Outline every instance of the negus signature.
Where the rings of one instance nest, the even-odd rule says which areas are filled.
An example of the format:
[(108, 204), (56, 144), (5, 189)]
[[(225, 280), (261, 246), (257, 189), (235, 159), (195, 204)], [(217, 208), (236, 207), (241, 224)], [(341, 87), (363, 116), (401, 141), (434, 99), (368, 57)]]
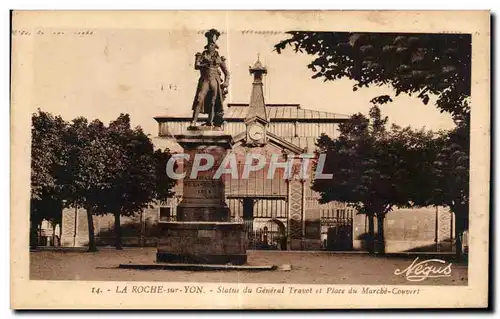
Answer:
[[(431, 259), (420, 261), (418, 256), (409, 267), (403, 270), (397, 269), (394, 272), (395, 275), (404, 275), (408, 281), (422, 281), (428, 278), (450, 277), (452, 269), (451, 270), (452, 262), (445, 265), (443, 265), (447, 263), (443, 260), (437, 259)], [(436, 265), (437, 262), (441, 265)]]

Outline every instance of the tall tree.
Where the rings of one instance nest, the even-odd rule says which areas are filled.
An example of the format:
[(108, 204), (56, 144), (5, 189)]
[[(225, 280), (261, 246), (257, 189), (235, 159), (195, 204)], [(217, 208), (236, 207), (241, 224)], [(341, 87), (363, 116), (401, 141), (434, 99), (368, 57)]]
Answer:
[(61, 221), (63, 203), (68, 206), (85, 208), (87, 214), (89, 245), (89, 251), (96, 251), (93, 216), (111, 213), (115, 216), (116, 248), (121, 249), (121, 215), (129, 216), (141, 211), (156, 200), (165, 200), (173, 195), (172, 188), (176, 182), (166, 175), (166, 165), (171, 156), (169, 150), (154, 150), (152, 142), (140, 127), (132, 129), (129, 115), (123, 113), (107, 127), (98, 120), (89, 123), (83, 116), (74, 120), (70, 126), (60, 117), (54, 117), (48, 113), (40, 111), (32, 117), (31, 226), (31, 245), (36, 246), (37, 228), (43, 218), (53, 222)]
[[(359, 213), (367, 215), (369, 223), (368, 238), (368, 248), (371, 253), (375, 251), (374, 242), (379, 243), (378, 252), (385, 253), (384, 221), (387, 214), (394, 206), (407, 207), (417, 205), (414, 199), (422, 197), (427, 198), (428, 194), (418, 196), (412, 193), (418, 190), (422, 180), (417, 177), (424, 166), (420, 163), (425, 159), (428, 143), (434, 138), (432, 133), (393, 126), (389, 131), (386, 127), (387, 118), (382, 116), (379, 108), (375, 106), (370, 110), (370, 117), (368, 118), (361, 114), (355, 114), (345, 123), (339, 124), (340, 136), (334, 140), (325, 135), (321, 136), (318, 141), (318, 153), (326, 153), (325, 172), (333, 175), (332, 179), (316, 179), (313, 184), (313, 189), (320, 192), (320, 202), (339, 201), (344, 202), (357, 209)], [(374, 231), (374, 219), (377, 219), (377, 238)]]
[[(435, 169), (441, 181), (432, 185), (437, 186), (426, 200), (420, 200), (449, 206), (456, 217), (456, 243), (457, 255), (460, 256), (461, 247), (460, 238), (463, 231), (467, 229), (469, 212), (468, 205), (469, 163), (464, 161), (469, 159), (470, 127), (471, 63), (471, 34), (416, 34), (328, 32), (313, 32), (291, 31), (288, 38), (275, 45), (275, 49), (279, 53), (289, 45), (297, 52), (303, 52), (315, 56), (308, 66), (313, 72), (312, 78), (322, 78), (326, 81), (333, 81), (344, 77), (354, 81), (353, 92), (363, 87), (388, 85), (393, 88), (396, 96), (403, 93), (416, 97), (427, 105), (432, 95), (437, 98), (435, 104), (440, 111), (451, 114), (457, 125), (457, 130), (442, 141), (446, 144), (441, 150)], [(384, 104), (392, 101), (390, 94), (373, 97), (371, 103)], [(458, 167), (458, 177), (449, 172), (451, 167)]]
[[(158, 198), (169, 197), (173, 195), (170, 190), (173, 185), (173, 180), (169, 180), (165, 173), (166, 161), (163, 165), (162, 160), (170, 158), (170, 152), (155, 151), (152, 142), (140, 127), (131, 128), (129, 114), (121, 114), (116, 120), (110, 123), (107, 134), (111, 144), (117, 146), (113, 155), (116, 164), (115, 171), (110, 188), (106, 190), (107, 194), (104, 210), (114, 215), (115, 223), (116, 249), (122, 249), (121, 239), (122, 235), (121, 226), (121, 216), (131, 216), (142, 211)], [(158, 165), (162, 165), (162, 170), (158, 170)]]
[(454, 129), (444, 133), (439, 140), (439, 148), (434, 163), (434, 171), (435, 177), (434, 190), (432, 199), (434, 204), (443, 205), (448, 206), (455, 216), (455, 248), (457, 260), (461, 258), (462, 250), (462, 242), (461, 238), (464, 231), (468, 229), (469, 221), (469, 135), (469, 130), (467, 126), (468, 121), (463, 121)]
[[(134, 186), (135, 168), (132, 164), (134, 154), (133, 149), (135, 144), (133, 140), (133, 132), (130, 126), (130, 119), (128, 115), (121, 114), (118, 118), (110, 123), (109, 127), (106, 128), (106, 138), (109, 144), (113, 145), (113, 163), (115, 164), (111, 178), (109, 187), (104, 190), (106, 196), (102, 197), (104, 201), (101, 205), (101, 213), (110, 213), (114, 215), (115, 247), (120, 250), (122, 249), (121, 239), (122, 235), (121, 226), (121, 215), (129, 216), (134, 214), (136, 210), (140, 208), (135, 201), (136, 197), (144, 194), (133, 193)], [(136, 188), (142, 190), (140, 186)]]
[(81, 117), (74, 120), (72, 125), (70, 125), (64, 136), (68, 154), (68, 162), (65, 167), (64, 176), (64, 187), (68, 205), (75, 207), (81, 207), (85, 209), (87, 214), (87, 218), (89, 241), (88, 250), (92, 252), (97, 250), (94, 231), (93, 215), (102, 214), (105, 209), (106, 198), (108, 189), (112, 188), (112, 182), (116, 173), (121, 167), (120, 158), (116, 157), (118, 146), (111, 143), (107, 135), (106, 128), (102, 122), (95, 120), (89, 124), (85, 118)]
[(65, 150), (64, 143), (61, 132), (65, 131), (67, 127), (67, 123), (59, 116), (55, 117), (49, 113), (40, 110), (32, 115), (31, 167), (31, 189), (30, 212), (30, 246), (34, 249), (37, 245), (37, 233), (40, 222), (44, 219), (53, 222), (60, 222), (62, 211), (62, 199), (63, 201), (62, 187), (60, 179), (63, 168), (66, 163)]

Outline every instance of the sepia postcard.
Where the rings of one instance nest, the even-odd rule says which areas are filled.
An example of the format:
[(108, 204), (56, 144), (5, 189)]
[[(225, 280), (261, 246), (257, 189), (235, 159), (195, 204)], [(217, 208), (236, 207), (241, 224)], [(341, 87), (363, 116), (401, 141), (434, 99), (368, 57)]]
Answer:
[(490, 126), (490, 12), (482, 11), (12, 11), (11, 40), (11, 308), (16, 309), (274, 309), (485, 308), (489, 306)]

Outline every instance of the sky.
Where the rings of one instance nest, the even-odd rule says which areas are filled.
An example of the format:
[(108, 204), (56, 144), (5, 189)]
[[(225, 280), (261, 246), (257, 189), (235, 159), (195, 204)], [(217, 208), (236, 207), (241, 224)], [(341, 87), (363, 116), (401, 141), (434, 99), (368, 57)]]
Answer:
[[(82, 116), (108, 123), (122, 113), (129, 113), (134, 126), (139, 125), (153, 137), (157, 135), (157, 125), (153, 116), (190, 114), (199, 74), (193, 67), (195, 53), (202, 51), (206, 41), (202, 31), (183, 26), (176, 29), (144, 29), (102, 28), (93, 29), (91, 34), (80, 35), (74, 33), (77, 29), (39, 29), (44, 33), (33, 37), (33, 89), (32, 104), (34, 112), (38, 108), (61, 116), (67, 120)], [(306, 67), (313, 57), (288, 49), (279, 54), (274, 49), (273, 45), (289, 36), (281, 32), (258, 33), (223, 29), (223, 33), (218, 42), (220, 54), (226, 57), (231, 77), (229, 92), (226, 103), (248, 103), (250, 96), (252, 77), (249, 73), (248, 67), (254, 64), (258, 57), (269, 70), (264, 79), (265, 103), (298, 103), (303, 108), (350, 115), (359, 112), (367, 114), (371, 106), (370, 99), (380, 94), (393, 94), (390, 87), (364, 88), (353, 93), (351, 81), (346, 79), (330, 82), (311, 78), (313, 72)], [(418, 98), (402, 95), (389, 104), (382, 106), (382, 113), (389, 117), (389, 123), (435, 130), (452, 128), (454, 125), (450, 115), (440, 113), (432, 103), (424, 106)]]

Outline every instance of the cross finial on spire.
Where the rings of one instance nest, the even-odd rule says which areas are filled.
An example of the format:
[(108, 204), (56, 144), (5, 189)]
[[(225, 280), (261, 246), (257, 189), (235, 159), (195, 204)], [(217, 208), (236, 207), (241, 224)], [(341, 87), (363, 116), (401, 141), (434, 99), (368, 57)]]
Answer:
[(263, 75), (267, 74), (267, 70), (265, 66), (261, 63), (260, 58), (260, 52), (257, 55), (257, 60), (253, 66), (250, 66), (249, 71), (254, 77), (248, 112), (244, 122), (248, 123), (257, 120), (264, 124), (268, 123), (266, 109), (264, 100), (263, 85)]
[(266, 67), (263, 66), (260, 60), (260, 53), (258, 53), (257, 56), (257, 60), (254, 65), (249, 68), (250, 74), (253, 74), (254, 76), (254, 82), (261, 82), (262, 80), (262, 74), (267, 74), (267, 70)]

